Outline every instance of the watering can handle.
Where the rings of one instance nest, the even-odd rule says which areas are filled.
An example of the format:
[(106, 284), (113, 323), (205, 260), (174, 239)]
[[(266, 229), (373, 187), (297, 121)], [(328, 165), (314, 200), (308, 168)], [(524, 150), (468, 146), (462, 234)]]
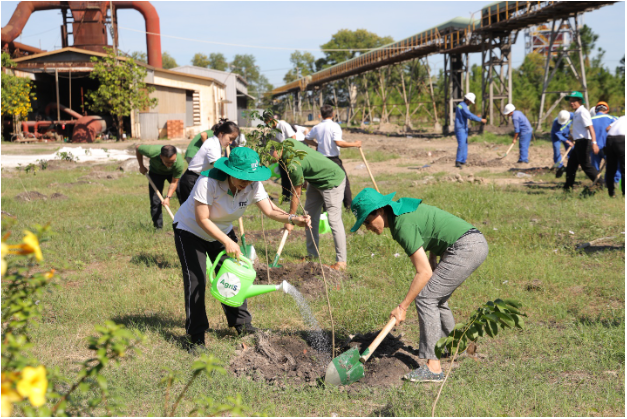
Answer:
[[(225, 249), (218, 254), (213, 263), (211, 270), (211, 272), (215, 278), (216, 273), (215, 272), (216, 267), (222, 256), (223, 255), (225, 254)], [(247, 258), (242, 255), (241, 257), (240, 255), (240, 259), (244, 261), (248, 267), (248, 268), (253, 269), (253, 264), (251, 260)]]

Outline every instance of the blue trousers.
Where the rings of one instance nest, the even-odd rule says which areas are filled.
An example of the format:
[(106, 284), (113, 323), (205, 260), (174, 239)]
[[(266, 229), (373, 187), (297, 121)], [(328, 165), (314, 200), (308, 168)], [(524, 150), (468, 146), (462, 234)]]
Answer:
[[(565, 149), (568, 150), (568, 146), (564, 143), (561, 141), (557, 141), (553, 142), (553, 157), (554, 163), (558, 163), (561, 159), (562, 156), (561, 156), (560, 152), (561, 144), (564, 144)], [(570, 154), (566, 157), (569, 157), (572, 152), (572, 150), (567, 154)], [(561, 163), (559, 167), (563, 167), (563, 163), (562, 165)]]
[(523, 162), (528, 163), (528, 151), (532, 136), (531, 132), (527, 133), (521, 134), (519, 136), (519, 153), (520, 153), (518, 162)]
[(464, 130), (456, 130), (455, 133), (457, 139), (458, 145), (456, 158), (456, 162), (466, 163), (468, 151), (468, 131)]
[[(606, 158), (604, 153), (602, 149), (597, 156), (592, 151), (590, 154), (591, 161), (594, 167), (598, 170), (600, 169), (600, 165), (602, 161)], [(614, 183), (619, 183), (621, 179), (621, 177), (620, 168), (619, 168), (614, 175)], [(605, 178), (607, 178), (608, 174), (606, 170)]]

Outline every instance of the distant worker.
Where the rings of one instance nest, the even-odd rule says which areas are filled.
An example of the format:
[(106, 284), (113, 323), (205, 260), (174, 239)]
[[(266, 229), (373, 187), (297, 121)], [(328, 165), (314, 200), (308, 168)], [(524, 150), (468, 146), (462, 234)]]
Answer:
[(326, 104), (321, 107), (321, 116), (324, 120), (312, 128), (310, 132), (305, 137), (306, 140), (317, 140), (317, 151), (338, 165), (346, 175), (346, 186), (344, 192), (343, 203), (345, 208), (350, 210), (352, 201), (352, 196), (349, 179), (343, 166), (340, 156), (340, 152), (339, 148), (352, 148), (350, 147), (360, 148), (362, 144), (361, 141), (349, 142), (343, 141), (341, 128), (339, 124), (333, 121), (335, 114), (334, 108), (330, 105)]
[[(611, 124), (607, 129), (607, 136), (605, 150), (607, 169), (607, 173), (613, 173), (618, 169), (622, 178), (621, 187), (623, 198), (625, 195), (625, 134), (627, 131), (627, 118), (623, 116)], [(609, 196), (614, 198), (615, 190), (614, 179), (610, 176), (606, 176), (606, 184)]]
[[(296, 133), (290, 124), (283, 120), (275, 118), (273, 119), (268, 119), (264, 122), (271, 127), (280, 131), (275, 135), (275, 140), (280, 143), (290, 138), (296, 139)], [(281, 181), (281, 192), (285, 201), (289, 201), (291, 198), (291, 184), (288, 175), (283, 166), (283, 164), (279, 163), (279, 169)]]
[[(185, 153), (185, 160), (187, 161), (188, 165), (198, 152), (206, 140), (213, 135), (213, 131), (209, 129), (199, 133), (193, 137), (188, 146)], [(188, 170), (183, 175), (177, 187), (177, 192), (181, 205), (184, 201), (183, 198), (188, 196), (190, 191), (198, 176), (194, 172), (190, 172), (188, 166)], [(188, 191), (181, 191), (182, 186), (185, 189), (187, 189), (181, 185), (192, 183)]]
[(306, 136), (310, 131), (310, 129), (306, 127), (297, 125), (292, 125), (292, 127), (295, 131), (296, 135), (296, 140), (301, 142), (305, 142), (305, 138)]
[[(167, 194), (162, 203), (150, 184), (148, 185), (150, 201), (151, 215), (154, 227), (158, 230), (162, 229), (163, 225), (162, 214), (162, 205), (170, 207), (170, 199), (177, 189), (177, 185), (182, 175), (185, 168), (183, 157), (177, 153), (176, 147), (169, 145), (138, 145), (136, 148), (136, 155), (139, 165), (139, 170), (142, 175), (148, 174), (159, 191), (162, 195), (166, 179), (170, 184)], [(143, 155), (149, 158), (149, 167), (147, 170), (143, 163)]]
[(530, 122), (522, 112), (517, 110), (512, 103), (506, 105), (503, 114), (507, 117), (511, 116), (514, 128), (515, 135), (514, 133), (513, 144), (520, 138), (519, 147), (519, 158), (518, 163), (529, 163), (529, 158), (528, 153), (533, 131)]
[(464, 97), (463, 101), (457, 105), (455, 119), (455, 124), (454, 129), (458, 144), (455, 167), (461, 168), (466, 163), (468, 151), (468, 119), (478, 122), (481, 122), (485, 124), (487, 120), (471, 113), (468, 108), (469, 104), (475, 104), (476, 97), (474, 93), (467, 93)]
[(583, 95), (577, 91), (573, 91), (570, 95), (565, 98), (569, 100), (571, 108), (575, 111), (570, 130), (569, 140), (574, 142), (574, 147), (573, 152), (568, 161), (566, 172), (566, 181), (564, 185), (564, 190), (570, 190), (574, 185), (577, 169), (581, 164), (581, 167), (590, 180), (595, 181), (598, 173), (592, 164), (590, 158), (591, 149), (595, 155), (599, 153), (595, 132), (589, 111), (583, 106), (584, 102)]
[[(572, 121), (574, 115), (566, 110), (561, 110), (553, 122), (550, 135), (553, 146), (553, 162), (556, 164), (562, 160), (561, 151), (560, 153), (561, 144), (564, 144), (566, 151), (573, 145), (568, 138), (570, 132), (569, 127)], [(556, 173), (556, 178), (561, 178), (561, 177), (565, 171), (565, 166), (561, 162)], [(568, 153), (570, 156), (571, 152)]]
[[(592, 121), (595, 132), (597, 144), (600, 151), (598, 154), (590, 153), (591, 161), (596, 170), (600, 171), (600, 166), (605, 157), (603, 150), (606, 145), (607, 129), (617, 118), (608, 114), (609, 110), (609, 105), (603, 101), (599, 101), (594, 108), (596, 112), (594, 116), (592, 116)], [(606, 170), (605, 176), (613, 177), (614, 183), (620, 182), (621, 177), (620, 172), (617, 171), (611, 174)]]
[[(289, 213), (296, 214), (304, 182), (308, 182), (304, 207), (305, 213), (311, 216), (312, 229), (306, 231), (306, 245), (308, 257), (319, 258), (319, 222), (323, 204), (328, 212), (328, 219), (332, 232), (336, 253), (336, 263), (329, 267), (336, 270), (345, 270), (347, 265), (346, 235), (342, 219), (342, 203), (346, 181), (345, 173), (334, 163), (320, 153), (312, 149), (304, 144), (293, 139), (289, 139), (288, 141), (295, 151), (304, 151), (305, 155), (302, 160), (297, 160), (299, 164), (294, 163), (287, 168), (293, 185), (292, 196)], [(284, 151), (282, 155), (275, 156), (283, 162), (294, 157)], [(285, 229), (289, 231), (294, 227), (287, 222)]]
[(222, 149), (239, 136), (239, 128), (235, 122), (225, 119), (221, 119), (218, 123), (213, 126), (211, 130), (200, 133), (212, 136), (202, 143), (202, 145), (189, 163), (188, 168), (181, 179), (179, 190), (179, 198), (181, 205), (187, 200), (201, 172), (213, 168), (213, 164), (222, 156)]

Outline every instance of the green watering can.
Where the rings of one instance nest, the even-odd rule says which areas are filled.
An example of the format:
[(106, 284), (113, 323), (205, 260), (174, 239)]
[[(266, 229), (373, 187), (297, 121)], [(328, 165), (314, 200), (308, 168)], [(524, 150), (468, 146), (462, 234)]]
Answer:
[(329, 223), (328, 218), (328, 214), (329, 213), (325, 212), (320, 215), (319, 230), (319, 234), (325, 234), (331, 232), (330, 224)]
[(269, 168), (271, 171), (271, 178), (280, 178), (279, 162), (278, 164), (278, 162), (269, 166)]
[[(287, 293), (287, 288), (289, 284), (285, 281), (278, 285), (253, 285), (256, 274), (252, 263), (248, 258), (241, 256), (239, 261), (235, 259), (229, 258), (224, 261), (217, 275), (214, 273), (221, 256), (225, 254), (223, 250), (216, 258), (208, 273), (211, 284), (210, 294), (224, 304), (233, 307), (238, 307), (242, 305), (247, 298), (278, 290), (282, 290)], [(210, 266), (211, 261), (207, 258), (207, 266)]]

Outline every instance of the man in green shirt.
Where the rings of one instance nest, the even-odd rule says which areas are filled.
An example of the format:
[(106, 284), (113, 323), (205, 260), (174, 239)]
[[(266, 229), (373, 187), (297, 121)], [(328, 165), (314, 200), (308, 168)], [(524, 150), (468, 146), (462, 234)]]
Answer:
[[(352, 210), (357, 219), (350, 232), (356, 232), (363, 223), (368, 230), (380, 235), (385, 227), (389, 229), (394, 240), (399, 243), (414, 265), (416, 272), (406, 296), (391, 313), (390, 317), (395, 317), (398, 325), (405, 320), (407, 311), (412, 301), (415, 301), (419, 318), (420, 331), (419, 358), (427, 359), (427, 364), (405, 375), (405, 379), (415, 382), (435, 382), (445, 380), (439, 359), (435, 356), (435, 345), (440, 338), (448, 336), (455, 326), (455, 322), (447, 302), (451, 295), (486, 259), (488, 252), (488, 245), (483, 235), (469, 223), (442, 210), (422, 203), (420, 199), (402, 198), (397, 201), (392, 201), (394, 193), (385, 196), (370, 188), (364, 188), (352, 202)], [(425, 254), (430, 251), (430, 258)], [(440, 261), (435, 263), (439, 255)]]
[[(167, 195), (164, 197), (164, 201), (160, 203), (160, 199), (149, 184), (149, 193), (151, 205), (151, 215), (154, 227), (159, 230), (163, 227), (162, 214), (162, 205), (170, 206), (170, 199), (176, 191), (179, 180), (184, 172), (185, 168), (184, 160), (177, 152), (176, 147), (169, 145), (140, 145), (136, 147), (136, 155), (139, 165), (139, 171), (143, 176), (148, 172), (150, 177), (161, 194), (166, 180), (170, 183)], [(150, 158), (148, 170), (143, 163), (143, 156)]]
[(204, 142), (209, 138), (213, 136), (213, 131), (210, 129), (203, 131), (198, 134), (192, 139), (187, 148), (185, 154), (185, 159), (189, 165), (190, 162), (197, 153)]
[[(308, 147), (295, 139), (286, 139), (283, 143), (297, 151), (301, 151), (306, 154), (301, 161), (290, 152), (284, 152), (280, 158), (279, 165), (287, 166), (286, 161), (292, 158), (296, 159), (300, 164), (293, 163), (286, 169), (292, 185), (292, 197), (290, 205), (290, 214), (296, 214), (304, 182), (308, 182), (304, 211), (311, 216), (312, 229), (307, 231), (306, 237), (307, 243), (307, 252), (310, 257), (318, 257), (319, 239), (319, 222), (323, 203), (328, 213), (328, 218), (335, 244), (336, 256), (336, 263), (330, 266), (334, 270), (345, 270), (347, 261), (346, 242), (346, 236), (342, 220), (342, 204), (346, 182), (346, 177), (342, 169), (336, 164), (318, 152)], [(289, 231), (293, 230), (293, 225), (287, 223), (284, 227)]]

